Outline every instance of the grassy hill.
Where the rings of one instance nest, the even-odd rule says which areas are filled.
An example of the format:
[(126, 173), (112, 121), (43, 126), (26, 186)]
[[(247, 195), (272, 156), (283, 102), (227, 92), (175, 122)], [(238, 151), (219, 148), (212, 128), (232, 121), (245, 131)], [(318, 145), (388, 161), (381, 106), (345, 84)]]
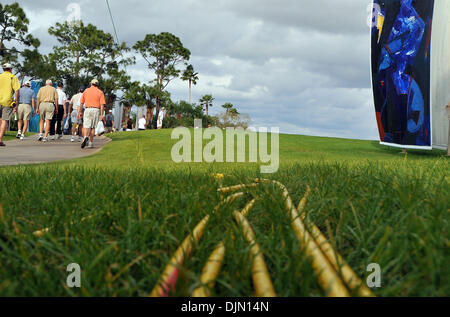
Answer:
[[(122, 133), (111, 135), (113, 141), (100, 152), (92, 157), (43, 165), (0, 168), (0, 285), (0, 296), (147, 296), (155, 285), (165, 266), (179, 245), (205, 215), (211, 216), (203, 238), (181, 269), (179, 282), (174, 296), (189, 296), (198, 283), (203, 266), (219, 241), (224, 240), (226, 251), (224, 265), (212, 294), (216, 296), (250, 296), (254, 295), (249, 256), (250, 248), (232, 219), (232, 211), (243, 207), (251, 194), (258, 198), (255, 208), (248, 217), (265, 258), (276, 291), (279, 296), (327, 296), (327, 291), (321, 288), (307, 258), (291, 228), (291, 222), (284, 208), (280, 190), (273, 185), (265, 185), (220, 212), (213, 212), (220, 199), (217, 187), (252, 182), (254, 178), (261, 177), (277, 180), (286, 185), (295, 204), (299, 201), (309, 185), (313, 190), (307, 206), (306, 224), (315, 223), (352, 268), (363, 279), (369, 274), (366, 269), (370, 263), (378, 263), (382, 270), (382, 287), (373, 291), (378, 296), (450, 296), (449, 252), (449, 163), (443, 152), (412, 151), (405, 157), (399, 150), (382, 147), (375, 142), (285, 135), (280, 135), (280, 170), (272, 175), (260, 175), (259, 164), (213, 163), (174, 164), (169, 153), (175, 141), (170, 139), (171, 130)], [(82, 289), (69, 289), (65, 284), (67, 276), (66, 268), (69, 263), (78, 263), (82, 268)], [(37, 239), (32, 232), (49, 227), (49, 233)], [(224, 173), (223, 181), (212, 177), (216, 173)]]
[[(351, 162), (355, 163), (370, 162), (400, 162), (406, 158), (400, 154), (401, 150), (382, 146), (376, 141), (367, 141), (344, 139), (315, 137), (280, 134), (280, 163), (285, 166), (292, 164), (314, 162)], [(124, 163), (129, 167), (133, 166), (140, 167), (158, 167), (163, 166), (173, 168), (182, 167), (186, 164), (176, 164), (172, 162), (171, 153), (172, 146), (179, 140), (171, 140), (172, 130), (136, 132), (119, 133), (110, 135), (114, 142), (108, 146), (98, 155), (81, 160), (65, 162), (61, 165), (88, 166), (114, 166), (123, 167)], [(445, 151), (416, 151), (412, 150), (407, 159), (411, 161), (427, 162), (444, 160)], [(232, 170), (243, 166), (249, 168), (255, 168), (258, 164), (233, 165), (217, 163), (212, 164), (194, 163), (188, 165), (192, 168), (197, 167), (201, 169), (207, 168), (228, 169)], [(270, 136), (268, 142), (270, 145)], [(204, 141), (204, 145), (208, 142)]]

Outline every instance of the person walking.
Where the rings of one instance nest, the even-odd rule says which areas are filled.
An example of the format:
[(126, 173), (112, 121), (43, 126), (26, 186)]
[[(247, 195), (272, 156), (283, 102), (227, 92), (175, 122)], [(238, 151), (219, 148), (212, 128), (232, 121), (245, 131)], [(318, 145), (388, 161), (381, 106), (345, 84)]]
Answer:
[[(49, 136), (51, 122), (54, 116), (58, 114), (58, 107), (56, 106), (58, 103), (58, 94), (56, 89), (52, 85), (52, 80), (46, 80), (46, 86), (41, 88), (38, 93), (37, 98), (37, 109), (36, 114), (40, 115), (40, 133), (38, 141), (48, 142), (48, 134)], [(44, 126), (44, 120), (46, 124), (45, 129), (45, 135), (43, 134)]]
[(157, 128), (158, 130), (162, 129), (163, 125), (163, 121), (165, 117), (166, 113), (166, 110), (164, 106), (160, 111), (158, 115), (157, 124)]
[[(12, 65), (8, 63), (3, 65), (3, 72), (0, 76), (0, 141), (0, 147), (4, 147), (6, 146), (3, 142), (3, 137), (5, 133), (9, 123), (12, 113), (16, 113), (17, 109), (16, 103), (19, 98), (19, 93), (20, 85), (19, 81), (16, 76), (12, 74)], [(15, 100), (13, 103), (13, 91), (15, 94)]]
[(146, 126), (147, 122), (145, 115), (138, 121), (138, 129), (139, 131), (143, 131), (146, 130)]
[[(83, 134), (84, 138), (81, 147), (83, 149), (88, 145), (89, 149), (94, 147), (93, 140), (94, 142), (95, 130), (99, 121), (103, 121), (104, 117), (103, 114), (105, 105), (106, 105), (104, 93), (99, 88), (99, 83), (97, 79), (91, 80), (91, 87), (85, 90), (82, 96), (80, 101), (80, 105), (85, 105)], [(78, 118), (82, 117), (81, 116), (81, 111), (82, 107), (80, 106), (78, 109)]]
[(18, 133), (16, 137), (23, 141), (25, 137), (24, 134), (27, 132), (31, 115), (35, 113), (36, 109), (35, 104), (35, 92), (31, 88), (31, 84), (28, 80), (23, 87), (19, 91), (19, 95), (18, 118)]
[[(62, 82), (58, 82), (57, 87), (58, 101), (57, 105), (58, 111), (51, 121), (50, 132), (51, 139), (54, 140), (56, 139), (55, 133), (58, 134), (58, 139), (61, 139), (63, 136), (62, 126), (63, 118), (64, 120), (67, 116), (67, 109), (66, 105), (68, 101), (68, 100), (67, 96), (63, 90), (64, 86)], [(55, 129), (55, 125), (56, 127), (56, 132)]]
[(114, 120), (114, 115), (113, 117), (112, 112), (111, 109), (105, 117), (105, 123), (106, 133), (110, 133), (113, 132)]
[(81, 132), (82, 126), (82, 118), (78, 119), (78, 110), (81, 105), (80, 106), (80, 101), (84, 91), (84, 87), (81, 87), (78, 91), (78, 93), (73, 96), (70, 101), (69, 108), (69, 113), (71, 114), (72, 128), (72, 133), (71, 142), (75, 142), (75, 138), (78, 133), (79, 139), (80, 142), (82, 140), (80, 130)]

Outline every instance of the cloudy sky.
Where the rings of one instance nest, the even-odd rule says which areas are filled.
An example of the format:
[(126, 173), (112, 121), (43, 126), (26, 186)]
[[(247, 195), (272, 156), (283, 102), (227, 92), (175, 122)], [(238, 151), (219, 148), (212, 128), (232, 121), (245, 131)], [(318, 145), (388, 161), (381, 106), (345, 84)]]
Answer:
[[(211, 93), (216, 99), (210, 113), (214, 114), (222, 110), (220, 106), (226, 102), (232, 102), (241, 113), (250, 114), (253, 126), (278, 127), (285, 133), (365, 139), (377, 139), (378, 135), (371, 92), (370, 76), (369, 33), (367, 22), (369, 0), (133, 0), (109, 0), (116, 25), (119, 39), (130, 46), (150, 33), (170, 32), (178, 36), (192, 54), (190, 62), (200, 74), (200, 81), (193, 89), (193, 100), (198, 100), (203, 94)], [(30, 31), (41, 40), (41, 51), (47, 53), (57, 43), (48, 33), (48, 28), (57, 22), (64, 22), (70, 15), (69, 5), (74, 2), (80, 6), (82, 19), (86, 23), (91, 23), (108, 32), (114, 33), (105, 0), (64, 1), (44, 0), (35, 1), (24, 0), (20, 2), (31, 22)], [(141, 58), (137, 57), (137, 64), (127, 70), (134, 80), (148, 81), (154, 78)], [(187, 100), (188, 90), (186, 83), (176, 79), (168, 88), (174, 100)]]

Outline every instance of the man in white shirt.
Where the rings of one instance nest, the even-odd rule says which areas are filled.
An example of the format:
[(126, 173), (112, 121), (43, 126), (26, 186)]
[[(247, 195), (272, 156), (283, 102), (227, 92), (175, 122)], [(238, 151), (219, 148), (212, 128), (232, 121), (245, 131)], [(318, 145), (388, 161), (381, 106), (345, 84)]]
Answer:
[(78, 135), (78, 141), (81, 142), (82, 140), (81, 134), (82, 128), (82, 118), (78, 119), (78, 109), (80, 106), (80, 102), (82, 95), (84, 91), (83, 87), (78, 90), (78, 93), (74, 95), (70, 101), (69, 110), (70, 115), (71, 113), (72, 131), (72, 135), (71, 142), (75, 142), (75, 136)]
[(141, 130), (146, 130), (147, 121), (145, 117), (145, 114), (138, 122), (138, 130), (143, 131)]
[(61, 139), (63, 137), (62, 124), (63, 119), (67, 117), (67, 110), (66, 103), (68, 103), (67, 96), (63, 90), (64, 87), (62, 82), (58, 82), (57, 88), (58, 98), (58, 112), (56, 116), (53, 116), (53, 118), (51, 122), (50, 131), (51, 140), (55, 140), (55, 124), (56, 126), (56, 134), (58, 134), (58, 139)]
[(162, 129), (163, 125), (163, 121), (166, 114), (165, 107), (163, 107), (160, 111), (158, 116), (157, 125), (157, 130)]

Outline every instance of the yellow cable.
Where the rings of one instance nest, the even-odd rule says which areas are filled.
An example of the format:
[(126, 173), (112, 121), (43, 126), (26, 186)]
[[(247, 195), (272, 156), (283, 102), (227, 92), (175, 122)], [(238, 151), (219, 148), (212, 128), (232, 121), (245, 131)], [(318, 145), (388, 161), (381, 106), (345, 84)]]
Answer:
[[(225, 248), (223, 240), (218, 245), (209, 258), (205, 266), (202, 271), (202, 275), (200, 281), (202, 286), (195, 289), (192, 294), (193, 297), (211, 297), (211, 289), (213, 289), (219, 273), (222, 266), (225, 254)], [(249, 202), (241, 212), (242, 215), (247, 216), (254, 207), (256, 200), (254, 199), (250, 202)]]
[(223, 188), (225, 187), (220, 188), (217, 190), (220, 195), (220, 198), (223, 199), (225, 194), (226, 194), (238, 191), (243, 191), (250, 188), (255, 188), (259, 186), (260, 185), (256, 183), (248, 185), (242, 184), (234, 186), (227, 187)]
[[(324, 236), (316, 225), (312, 224), (311, 229), (311, 233), (317, 244), (335, 270), (341, 273), (344, 281), (350, 289), (358, 291), (358, 296), (363, 297), (373, 297), (374, 295), (367, 286), (364, 285), (360, 279), (347, 263), (343, 259), (341, 255), (336, 251), (335, 252), (332, 246)], [(306, 214), (304, 211), (306, 204), (308, 198), (311, 192), (309, 185), (307, 191), (305, 195), (302, 199), (299, 204), (298, 211), (300, 214), (300, 219), (304, 222), (306, 219)]]
[[(312, 238), (320, 250), (336, 272), (340, 272), (342, 275), (344, 283), (352, 290), (356, 289), (359, 296), (366, 297), (371, 297), (375, 295), (364, 285), (360, 279), (354, 272), (348, 264), (346, 264), (341, 255), (333, 249), (333, 248), (321, 232), (316, 225), (312, 224), (311, 228)], [(306, 213), (304, 211), (308, 198), (311, 193), (310, 187), (308, 185), (305, 195), (300, 202), (298, 207), (298, 211), (300, 214), (300, 220), (304, 222), (306, 218)], [(250, 185), (240, 185), (219, 189), (219, 192), (229, 192), (250, 187), (255, 187), (255, 183)], [(283, 196), (290, 198), (286, 187), (282, 184), (278, 182), (269, 180), (256, 180), (257, 184), (261, 182), (264, 183), (274, 183), (283, 190)], [(298, 224), (293, 224), (299, 231)]]
[(257, 183), (256, 183), (248, 185), (242, 184), (234, 186), (227, 187), (221, 188), (218, 189), (218, 192), (224, 194), (237, 191), (241, 191), (248, 188), (254, 188), (259, 186), (259, 184)]
[(200, 279), (202, 285), (194, 290), (191, 297), (211, 297), (211, 291), (214, 287), (221, 268), (223, 264), (225, 253), (225, 247), (223, 242), (220, 242), (216, 249), (212, 253), (203, 269), (202, 275)]
[[(33, 232), (33, 234), (36, 238), (40, 238), (51, 231), (51, 228), (46, 228)], [(80, 221), (81, 223), (94, 217), (95, 215), (96, 214), (88, 216), (87, 217), (83, 217)], [(76, 224), (72, 220), (71, 225)]]
[(332, 297), (349, 297), (350, 295), (346, 287), (317, 244), (302, 222), (296, 209), (293, 204), (288, 192), (285, 186), (279, 182), (267, 180), (260, 180), (264, 183), (273, 183), (280, 187), (283, 191), (283, 197), (285, 201), (285, 206), (290, 215), (292, 222), (292, 227), (300, 242), (306, 254), (310, 259), (313, 268), (318, 277), (318, 281), (322, 288)]
[(179, 266), (181, 266), (186, 258), (188, 257), (192, 251), (193, 247), (193, 241), (198, 242), (202, 236), (205, 228), (209, 220), (210, 216), (208, 215), (196, 226), (192, 234), (187, 237), (171, 259), (169, 263), (161, 276), (160, 280), (155, 287), (151, 293), (149, 297), (167, 297), (171, 291), (175, 290), (175, 286), (178, 279), (179, 271)]
[(252, 274), (253, 283), (255, 288), (255, 297), (275, 297), (277, 296), (274, 289), (266, 264), (263, 256), (259, 246), (255, 240), (255, 235), (250, 225), (245, 217), (240, 213), (235, 211), (233, 215), (236, 221), (240, 226), (243, 232), (244, 236), (247, 241), (251, 246)]
[[(172, 258), (149, 296), (152, 297), (167, 297), (171, 291), (173, 291), (178, 280), (179, 268), (190, 255), (193, 249), (194, 242), (198, 243), (202, 236), (205, 228), (209, 220), (210, 216), (208, 215), (196, 226), (192, 234), (188, 236), (177, 250)], [(222, 205), (234, 202), (237, 199), (243, 196), (243, 193), (238, 193), (228, 197), (225, 201), (220, 202), (216, 207), (215, 211), (219, 210)]]

